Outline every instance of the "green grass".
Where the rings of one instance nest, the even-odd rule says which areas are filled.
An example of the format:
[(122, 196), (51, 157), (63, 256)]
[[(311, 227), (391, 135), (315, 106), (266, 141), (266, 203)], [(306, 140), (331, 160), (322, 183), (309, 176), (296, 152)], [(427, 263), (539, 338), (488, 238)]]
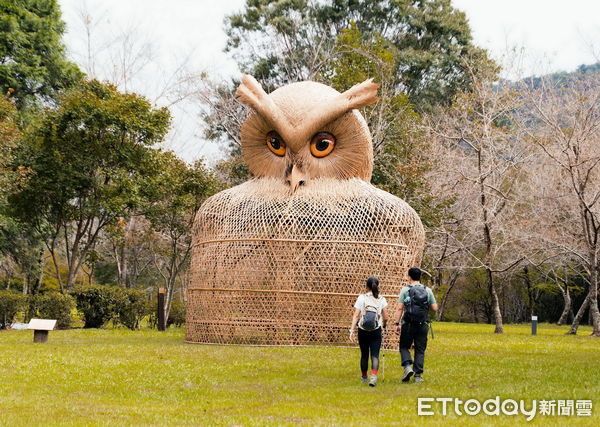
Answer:
[[(542, 324), (536, 337), (531, 336), (527, 325), (507, 326), (504, 336), (494, 336), (490, 325), (435, 323), (435, 340), (430, 340), (426, 358), (426, 384), (400, 383), (401, 369), (397, 352), (386, 352), (385, 382), (373, 389), (359, 384), (358, 362), (359, 350), (352, 348), (292, 348), (192, 345), (183, 343), (183, 331), (177, 329), (162, 333), (151, 330), (135, 332), (124, 330), (72, 330), (51, 332), (49, 344), (32, 344), (32, 331), (0, 331), (0, 425), (92, 424), (145, 425), (186, 424), (249, 425), (337, 424), (368, 425), (376, 424), (415, 425), (424, 423), (455, 425), (526, 424), (524, 416), (501, 417), (441, 415), (424, 418), (416, 416), (417, 397), (500, 398), (526, 399), (528, 408), (532, 399), (591, 399), (600, 406), (600, 340), (588, 338), (589, 328), (582, 326), (579, 336), (564, 336), (565, 329)], [(592, 418), (537, 416), (530, 425), (600, 425), (600, 408), (595, 406)]]

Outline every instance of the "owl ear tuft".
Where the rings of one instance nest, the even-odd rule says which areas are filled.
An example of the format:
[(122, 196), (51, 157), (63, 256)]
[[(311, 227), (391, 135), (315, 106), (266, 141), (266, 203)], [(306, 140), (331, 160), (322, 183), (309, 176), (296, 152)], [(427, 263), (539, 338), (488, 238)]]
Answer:
[(236, 94), (240, 101), (254, 109), (259, 115), (281, 134), (285, 134), (290, 127), (289, 123), (282, 111), (278, 108), (270, 97), (269, 97), (260, 84), (253, 76), (245, 75), (241, 78), (241, 83), (236, 90)]
[(241, 80), (241, 83), (236, 90), (236, 94), (240, 101), (258, 111), (261, 107), (262, 101), (267, 95), (258, 81), (252, 76), (248, 75), (244, 75)]
[(373, 78), (371, 78), (359, 84), (353, 86), (342, 94), (347, 100), (349, 105), (349, 109), (359, 109), (378, 102), (377, 91), (380, 86), (379, 84), (373, 82)]

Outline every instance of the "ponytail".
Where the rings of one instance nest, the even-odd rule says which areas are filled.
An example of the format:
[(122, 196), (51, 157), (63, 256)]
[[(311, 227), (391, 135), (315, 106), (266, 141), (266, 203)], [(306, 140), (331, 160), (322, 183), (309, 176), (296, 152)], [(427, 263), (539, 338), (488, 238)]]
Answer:
[(367, 280), (366, 285), (369, 290), (371, 290), (374, 298), (379, 298), (379, 282), (377, 278), (375, 277), (369, 277)]

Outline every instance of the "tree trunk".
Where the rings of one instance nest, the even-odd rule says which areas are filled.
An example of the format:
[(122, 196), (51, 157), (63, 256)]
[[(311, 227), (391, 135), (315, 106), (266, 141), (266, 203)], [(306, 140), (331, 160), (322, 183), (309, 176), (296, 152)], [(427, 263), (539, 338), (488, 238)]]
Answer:
[(494, 334), (501, 334), (504, 332), (503, 327), (502, 315), (501, 313), (499, 300), (495, 285), (493, 279), (493, 274), (491, 269), (487, 268), (487, 274), (488, 286), (490, 294), (492, 298), (492, 307), (494, 318), (495, 323), (495, 327)]
[(531, 318), (535, 313), (535, 302), (536, 304), (535, 298), (533, 294), (533, 288), (530, 277), (529, 272), (528, 266), (523, 266), (523, 273), (524, 281), (526, 286), (528, 298), (528, 318), (527, 320)]
[(79, 247), (79, 245), (74, 244), (72, 250), (70, 261), (68, 267), (69, 268), (68, 277), (66, 288), (71, 290), (75, 284), (79, 272), (82, 266), (83, 262), (89, 251), (92, 246), (90, 245)]
[(571, 305), (571, 299), (570, 292), (568, 286), (566, 286), (566, 290), (563, 291), (561, 287), (561, 291), (564, 301), (564, 308), (562, 313), (557, 323), (559, 325), (563, 325), (567, 323), (569, 315), (572, 310)]
[(135, 254), (133, 254), (134, 237), (137, 221), (137, 216), (132, 216), (128, 221), (124, 232), (123, 239), (118, 246), (116, 245), (114, 250), (117, 263), (118, 273), (118, 281), (120, 287), (127, 288), (134, 288), (135, 272), (132, 272), (132, 266), (135, 271), (135, 264), (134, 260)]
[(439, 310), (438, 311), (436, 315), (436, 320), (441, 321), (443, 318), (443, 316), (445, 309), (447, 303), (448, 297), (450, 293), (457, 281), (458, 275), (457, 273), (454, 273), (451, 277), (448, 288), (442, 299)]
[(29, 268), (24, 276), (24, 281), (23, 294), (30, 294), (34, 295), (38, 293), (40, 289), (43, 278), (44, 270), (44, 248), (40, 246), (38, 253), (37, 259), (31, 268)]
[[(78, 274), (86, 258), (90, 252), (95, 246), (96, 240), (99, 233), (108, 221), (108, 217), (104, 217), (98, 218), (90, 217), (78, 223), (72, 245), (69, 251), (69, 240), (67, 228), (65, 226), (65, 242), (68, 265), (68, 278), (66, 288), (71, 289), (74, 285)], [(94, 225), (96, 220), (98, 224)]]
[(115, 244), (114, 249), (114, 254), (116, 262), (117, 272), (117, 279), (119, 287), (126, 288), (127, 264), (125, 253), (125, 243), (120, 241), (119, 245)]
[(43, 247), (40, 247), (39, 252), (38, 263), (38, 267), (36, 279), (30, 292), (34, 295), (39, 293), (43, 281), (44, 273), (44, 268), (45, 264), (44, 255), (45, 252)]
[(599, 267), (595, 248), (592, 249), (590, 256), (591, 265), (590, 272), (590, 293), (589, 297), (590, 305), (590, 317), (592, 318), (593, 330), (591, 336), (594, 337), (600, 337), (600, 314), (598, 306), (598, 283), (599, 279), (598, 268)]
[(64, 228), (65, 232), (65, 243), (67, 258), (67, 262), (68, 274), (67, 278), (66, 289), (71, 290), (76, 280), (80, 262), (79, 263), (80, 256), (84, 256), (84, 254), (80, 254), (80, 242), (82, 237), (82, 233), (80, 229), (81, 225), (78, 225), (77, 231), (72, 244), (70, 251), (68, 245), (69, 241), (67, 227)]
[(56, 276), (59, 286), (60, 292), (64, 294), (64, 287), (60, 270), (60, 266), (59, 266), (55, 250), (55, 241), (52, 241), (51, 245), (48, 246), (49, 251), (51, 255), (55, 271)]
[(71, 262), (68, 267), (69, 267), (67, 283), (66, 284), (66, 289), (71, 290), (74, 285), (77, 277), (79, 261), (77, 254), (74, 250), (72, 254)]
[(174, 291), (174, 283), (170, 283), (167, 292), (165, 304), (165, 323), (168, 323), (168, 321), (170, 313)]
[(584, 301), (580, 307), (575, 317), (574, 316), (573, 322), (569, 331), (567, 334), (571, 335), (575, 335), (577, 332), (580, 323), (587, 308), (589, 304), (589, 292)]
[(442, 321), (448, 296), (448, 292), (450, 291), (450, 288), (449, 288), (445, 295), (442, 298), (442, 300), (438, 311), (436, 314), (436, 320), (438, 321)]
[(486, 192), (483, 179), (481, 151), (478, 151), (479, 176), (480, 192), (480, 202), (482, 209), (483, 229), (483, 233), (485, 241), (485, 263), (486, 267), (488, 291), (492, 300), (492, 308), (495, 325), (495, 334), (502, 334), (503, 332), (502, 315), (498, 296), (493, 279), (492, 262), (492, 250), (493, 246), (491, 225), (489, 220), (487, 203), (486, 200)]
[(28, 271), (24, 274), (23, 275), (23, 287), (22, 291), (23, 295), (27, 295), (29, 292), (29, 281), (31, 274), (32, 273)]

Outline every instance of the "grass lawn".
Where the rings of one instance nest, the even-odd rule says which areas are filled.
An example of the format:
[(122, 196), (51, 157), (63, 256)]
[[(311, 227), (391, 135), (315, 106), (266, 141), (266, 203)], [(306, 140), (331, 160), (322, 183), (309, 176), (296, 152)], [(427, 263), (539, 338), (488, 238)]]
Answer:
[(448, 416), (440, 416), (441, 406), (435, 403), (436, 416), (422, 417), (417, 416), (417, 397), (479, 398), (526, 399), (527, 408), (531, 407), (531, 400), (592, 399), (594, 405), (592, 418), (538, 415), (529, 425), (600, 425), (600, 339), (587, 338), (590, 328), (582, 327), (579, 336), (564, 336), (565, 328), (541, 324), (537, 337), (530, 336), (529, 325), (507, 325), (505, 335), (494, 336), (490, 325), (435, 323), (435, 340), (429, 340), (424, 384), (401, 384), (399, 356), (396, 352), (386, 352), (385, 381), (375, 388), (360, 385), (358, 368), (359, 350), (349, 348), (290, 348), (191, 345), (183, 343), (183, 330), (176, 329), (163, 333), (152, 330), (83, 330), (53, 331), (48, 344), (32, 344), (32, 331), (0, 331), (0, 425), (77, 424), (215, 424), (219, 425), (374, 424), (416, 425), (426, 422), (436, 425), (526, 424), (525, 416), (457, 416), (451, 408)]

